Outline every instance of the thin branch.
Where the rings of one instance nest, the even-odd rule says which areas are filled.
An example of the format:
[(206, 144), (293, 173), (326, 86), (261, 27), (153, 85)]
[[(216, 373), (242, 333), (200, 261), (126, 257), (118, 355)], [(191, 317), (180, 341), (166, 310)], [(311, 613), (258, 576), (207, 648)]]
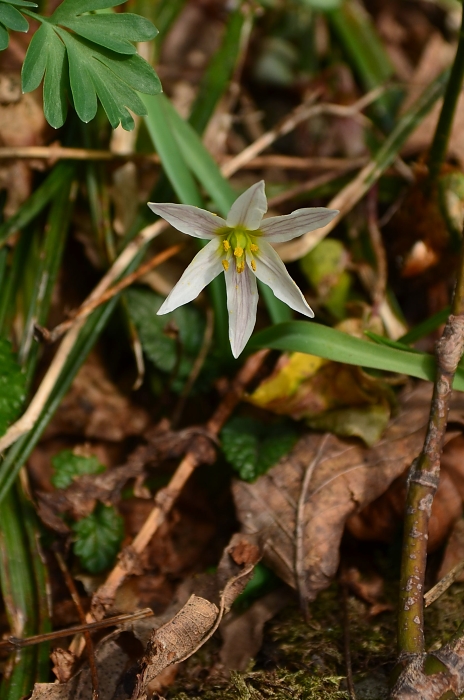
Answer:
[(168, 248), (154, 256), (136, 270), (122, 279), (112, 287), (104, 292), (97, 298), (87, 301), (78, 309), (70, 314), (71, 318), (61, 323), (49, 332), (46, 328), (38, 328), (39, 332), (47, 342), (55, 342), (78, 321), (86, 318), (97, 308), (131, 285), (147, 273), (178, 253), (184, 247), (181, 243)]
[(86, 622), (80, 625), (76, 625), (63, 629), (22, 638), (11, 636), (4, 640), (0, 640), (0, 649), (5, 648), (15, 648), (19, 649), (62, 638), (68, 637), (88, 631), (92, 632), (97, 630), (130, 622), (134, 622), (154, 615), (153, 610), (146, 608), (136, 612), (112, 616), (96, 622)]
[(371, 91), (350, 106), (323, 103), (313, 105), (314, 98), (309, 104), (305, 103), (296, 107), (290, 114), (285, 116), (277, 125), (257, 139), (234, 158), (222, 166), (221, 170), (224, 176), (229, 177), (264, 150), (281, 137), (289, 133), (300, 123), (312, 117), (324, 114), (362, 119), (363, 123), (369, 120), (360, 114), (361, 110), (377, 99), (384, 91), (384, 86)]
[(424, 601), (425, 607), (429, 607), (433, 603), (453, 584), (464, 570), (464, 560), (463, 560), (455, 566), (431, 589), (424, 595)]
[[(76, 608), (82, 624), (86, 626), (86, 616), (81, 603), (80, 598), (71, 575), (61, 554), (55, 551), (55, 556), (64, 578), (72, 599)], [(88, 627), (83, 632), (87, 650), (92, 686), (92, 700), (99, 700), (99, 681), (95, 658), (93, 642)]]
[[(100, 619), (108, 608), (113, 604), (117, 590), (122, 583), (131, 572), (131, 568), (166, 518), (188, 480), (196, 468), (201, 462), (202, 442), (205, 437), (198, 437), (181, 462), (166, 487), (156, 493), (154, 507), (130, 546), (124, 550), (119, 561), (113, 569), (102, 586), (94, 594), (92, 602), (92, 612), (95, 619)], [(237, 375), (229, 391), (221, 402), (206, 426), (206, 431), (212, 436), (217, 436), (226, 421), (240, 400), (246, 386), (253, 378), (259, 370), (269, 350), (262, 350), (249, 357)]]
[(421, 454), (412, 464), (409, 477), (405, 519), (398, 619), (398, 643), (400, 655), (424, 653), (424, 617), (423, 598), (427, 553), (428, 530), (433, 498), (439, 483), (440, 463), (447, 423), (453, 381), (457, 366), (464, 350), (464, 238), (463, 240), (459, 264), (457, 281), (450, 315), (442, 335), (436, 346), (437, 370), (433, 393), (427, 432)]

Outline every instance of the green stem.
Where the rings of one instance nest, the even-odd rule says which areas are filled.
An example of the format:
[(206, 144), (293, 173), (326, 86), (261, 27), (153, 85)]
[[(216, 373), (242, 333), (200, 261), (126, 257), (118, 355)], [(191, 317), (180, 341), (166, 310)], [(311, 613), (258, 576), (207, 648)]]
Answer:
[(464, 349), (464, 237), (460, 257), (457, 281), (450, 314), (441, 338), (436, 347), (437, 370), (430, 411), (429, 422), (422, 452), (412, 465), (409, 476), (404, 531), (400, 586), (398, 621), (398, 643), (400, 656), (424, 653), (424, 605), (423, 600), (427, 553), (428, 532), (433, 498), (439, 483), (441, 456), (447, 424), (451, 391), (455, 373)]
[(433, 184), (436, 180), (439, 174), (441, 166), (445, 159), (450, 135), (457, 103), (461, 90), (464, 74), (464, 7), (463, 9), (458, 46), (447, 86), (439, 119), (436, 128), (429, 155), (429, 183)]

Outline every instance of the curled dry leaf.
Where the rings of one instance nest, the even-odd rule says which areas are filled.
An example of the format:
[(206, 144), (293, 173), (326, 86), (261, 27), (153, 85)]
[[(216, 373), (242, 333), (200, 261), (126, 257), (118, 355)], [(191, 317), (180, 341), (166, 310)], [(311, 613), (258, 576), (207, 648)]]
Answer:
[[(431, 385), (421, 384), (418, 388), (402, 397), (400, 412), (390, 423), (382, 440), (371, 448), (364, 448), (359, 442), (343, 440), (331, 435), (310, 434), (301, 439), (290, 455), (283, 459), (265, 475), (252, 484), (236, 480), (233, 489), (238, 517), (246, 533), (251, 533), (260, 538), (264, 561), (288, 584), (299, 590), (301, 599), (307, 602), (313, 600), (319, 591), (327, 587), (335, 574), (339, 561), (339, 545), (347, 519), (380, 496), (398, 476), (402, 474), (422, 448), (430, 405)], [(464, 395), (456, 393), (453, 398), (451, 420), (463, 423)]]

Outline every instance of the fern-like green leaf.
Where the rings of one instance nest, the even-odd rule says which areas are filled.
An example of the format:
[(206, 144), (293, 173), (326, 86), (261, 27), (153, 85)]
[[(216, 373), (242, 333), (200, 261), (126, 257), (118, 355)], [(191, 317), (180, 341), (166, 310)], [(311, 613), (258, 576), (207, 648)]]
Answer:
[(0, 50), (3, 50), (7, 48), (9, 41), (9, 30), (24, 32), (27, 32), (29, 28), (28, 22), (16, 8), (15, 6), (24, 7), (37, 7), (36, 3), (23, 0), (0, 0)]
[(62, 126), (66, 117), (68, 100), (72, 102), (80, 119), (86, 123), (95, 117), (99, 99), (112, 126), (116, 128), (121, 123), (126, 130), (134, 129), (134, 121), (129, 110), (139, 115), (146, 114), (146, 109), (137, 92), (156, 94), (161, 91), (160, 81), (152, 67), (136, 53), (134, 42), (151, 40), (157, 33), (156, 28), (145, 18), (130, 13), (100, 14), (86, 14), (121, 4), (122, 0), (64, 0), (49, 18), (37, 16), (42, 25), (31, 41), (22, 70), (23, 91), (28, 92), (36, 88), (44, 77), (44, 112), (48, 122), (55, 128)]

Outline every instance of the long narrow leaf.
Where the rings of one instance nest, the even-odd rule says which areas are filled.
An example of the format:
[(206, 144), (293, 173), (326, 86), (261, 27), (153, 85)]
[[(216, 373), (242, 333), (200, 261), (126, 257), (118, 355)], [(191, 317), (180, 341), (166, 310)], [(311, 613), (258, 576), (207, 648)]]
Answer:
[[(316, 323), (295, 321), (281, 324), (257, 333), (253, 338), (250, 347), (265, 347), (283, 351), (307, 353), (338, 362), (374, 369), (400, 373), (431, 381), (435, 380), (435, 361), (433, 356), (423, 353), (413, 353), (373, 343)], [(459, 369), (455, 377), (454, 388), (464, 392), (464, 369)]]

